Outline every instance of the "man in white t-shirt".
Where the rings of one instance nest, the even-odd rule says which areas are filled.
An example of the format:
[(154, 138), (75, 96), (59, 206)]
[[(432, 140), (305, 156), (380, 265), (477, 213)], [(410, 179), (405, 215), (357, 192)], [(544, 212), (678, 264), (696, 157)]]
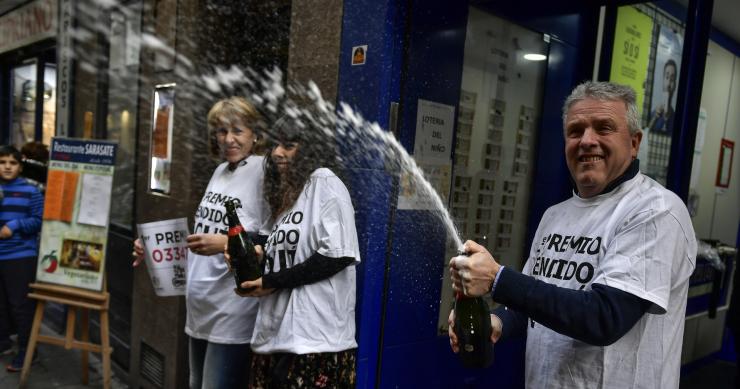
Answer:
[[(695, 266), (696, 242), (688, 210), (677, 196), (640, 172), (637, 155), (641, 139), (635, 93), (631, 88), (604, 82), (587, 82), (575, 88), (564, 104), (565, 151), (566, 161), (576, 188), (571, 198), (548, 209), (543, 216), (534, 238), (529, 257), (521, 273), (499, 265), (485, 248), (471, 241), (466, 242), (465, 248), (470, 257), (453, 257), (450, 266), (454, 288), (475, 297), (491, 292), (494, 300), (502, 304), (491, 316), (493, 328), (492, 341), (527, 335), (525, 379), (527, 388), (678, 388), (683, 328), (689, 278)], [(457, 341), (451, 324), (450, 334), (453, 351), (457, 351)]]

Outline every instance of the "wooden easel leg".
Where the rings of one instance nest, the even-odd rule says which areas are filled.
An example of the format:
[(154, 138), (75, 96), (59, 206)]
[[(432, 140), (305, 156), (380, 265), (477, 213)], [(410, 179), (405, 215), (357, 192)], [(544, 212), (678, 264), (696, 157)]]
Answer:
[(76, 318), (77, 308), (72, 306), (67, 306), (67, 313), (66, 332), (64, 348), (70, 350), (73, 346), (76, 322)]
[(19, 388), (25, 388), (30, 371), (33, 354), (35, 351), (36, 346), (44, 313), (45, 303), (44, 301), (37, 301), (36, 309), (26, 353), (20, 379)]
[[(89, 310), (84, 307), (81, 311), (81, 316), (80, 320), (81, 328), (81, 342), (89, 342)], [(89, 352), (83, 348), (81, 351), (82, 377), (82, 385), (88, 385), (89, 377)]]
[[(108, 314), (109, 294), (105, 292), (99, 293), (82, 291), (72, 288), (40, 284), (30, 284), (34, 290), (28, 296), (38, 300), (35, 315), (21, 377), (20, 387), (25, 387), (30, 371), (30, 365), (36, 344), (40, 342), (63, 346), (67, 349), (80, 349), (82, 353), (82, 363), (83, 367), (82, 378), (85, 385), (89, 380), (89, 352), (101, 352), (103, 367), (103, 388), (110, 389), (111, 382), (111, 356), (112, 350), (109, 337), (109, 318)], [(39, 335), (46, 300), (67, 305), (69, 309), (67, 316), (67, 326), (65, 338)], [(89, 339), (89, 310), (100, 310), (101, 345), (91, 344)], [(76, 313), (80, 308), (81, 335), (82, 341), (74, 340)]]
[(108, 313), (107, 309), (100, 310), (100, 319), (101, 341), (102, 350), (103, 372), (103, 385), (104, 389), (109, 389), (111, 382), (111, 351), (109, 335), (109, 326)]

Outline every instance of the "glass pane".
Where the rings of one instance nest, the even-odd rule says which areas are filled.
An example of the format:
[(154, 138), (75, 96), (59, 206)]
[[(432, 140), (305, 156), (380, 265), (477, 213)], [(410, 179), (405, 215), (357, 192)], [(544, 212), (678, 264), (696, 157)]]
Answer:
[(56, 107), (56, 74), (57, 76), (56, 64), (46, 64), (44, 70), (43, 109), (42, 134), (42, 143), (49, 145), (51, 144), (51, 139), (54, 135), (55, 131)]
[[(633, 8), (639, 11), (638, 16), (652, 20), (651, 42), (649, 47), (641, 51), (649, 55), (644, 85), (644, 103), (640, 108), (641, 112), (643, 135), (638, 156), (641, 171), (662, 184), (666, 185), (671, 146), (679, 77), (683, 47), (684, 25), (678, 19), (659, 10), (654, 3), (644, 3), (631, 6), (619, 7), (620, 12)], [(632, 30), (634, 23), (631, 17), (623, 26)], [(635, 88), (639, 95), (643, 90), (642, 88)], [(629, 50), (621, 53), (631, 53)]]
[(656, 29), (658, 29), (652, 78), (652, 94), (650, 102), (649, 120), (644, 132), (642, 145), (646, 146), (640, 162), (646, 161), (645, 168), (646, 173), (664, 185), (666, 184), (667, 174), (670, 152), (676, 102), (676, 93), (680, 68), (683, 42), (682, 34), (678, 33), (670, 26), (657, 24)]
[[(520, 267), (519, 259), (524, 257), (524, 244), (532, 165), (534, 161), (534, 150), (541, 107), (542, 84), (547, 62), (524, 59), (526, 54), (548, 55), (548, 48), (541, 34), (523, 28), (471, 6), (468, 21), (458, 119), (458, 129), (455, 150), (455, 183), (460, 183), (463, 177), (473, 185), (455, 185), (452, 193), (469, 192), (477, 201), (466, 204), (457, 203), (455, 209), (468, 208), (467, 219), (455, 214), (455, 219), (462, 222), (461, 231), (473, 232), (464, 238), (477, 240), (496, 251), (500, 256), (514, 262), (506, 264)], [(507, 224), (503, 227), (495, 217), (476, 218), (476, 215), (500, 215), (503, 209), (509, 210)], [(462, 199), (467, 197), (453, 194), (453, 198)], [(507, 238), (500, 241), (496, 237)], [(496, 244), (505, 241), (506, 245)]]
[(11, 87), (13, 91), (11, 133), (11, 143), (19, 149), (26, 142), (35, 140), (36, 86), (37, 65), (34, 61), (33, 63), (21, 65), (12, 69)]
[(112, 200), (117, 206), (111, 208), (110, 221), (120, 228), (130, 229), (133, 222), (135, 146), (136, 141), (138, 86), (142, 1), (127, 2), (126, 7), (121, 7), (111, 12), (109, 79), (107, 128), (108, 138), (117, 141), (119, 146), (113, 187)]
[[(463, 240), (473, 239), (487, 247), (502, 264), (520, 269), (522, 258), (526, 257), (525, 239), (534, 157), (534, 150), (539, 125), (546, 61), (525, 60), (525, 54), (548, 55), (548, 46), (542, 34), (530, 31), (471, 6), (469, 12), (463, 65), (462, 82), (458, 109), (451, 210)], [(449, 277), (445, 275), (442, 289), (439, 328), (446, 332), (447, 315), (452, 304)], [(454, 256), (454, 249), (450, 248), (447, 258)]]

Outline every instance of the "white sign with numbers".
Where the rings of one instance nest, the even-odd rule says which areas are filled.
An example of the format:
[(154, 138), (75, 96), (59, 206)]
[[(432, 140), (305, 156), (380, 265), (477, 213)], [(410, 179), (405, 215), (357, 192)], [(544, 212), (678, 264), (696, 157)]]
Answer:
[(156, 294), (160, 296), (171, 296), (184, 295), (186, 290), (188, 249), (186, 239), (189, 234), (186, 218), (175, 219), (148, 223), (138, 225), (139, 235), (145, 247), (145, 258), (146, 266)]

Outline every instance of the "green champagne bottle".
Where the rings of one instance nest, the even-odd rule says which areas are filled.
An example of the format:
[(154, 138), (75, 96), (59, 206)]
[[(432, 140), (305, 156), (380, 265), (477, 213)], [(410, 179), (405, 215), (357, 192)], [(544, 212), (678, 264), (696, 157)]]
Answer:
[(454, 310), (455, 310), (455, 318), (454, 329), (458, 339), (459, 351), (459, 355), (464, 366), (470, 368), (485, 368), (492, 364), (494, 357), (493, 344), (490, 339), (492, 331), (489, 309), (485, 301), (482, 297), (466, 297), (460, 292), (458, 292), (456, 298)]
[[(454, 309), (455, 313), (454, 330), (458, 339), (459, 351), (459, 355), (464, 366), (468, 368), (485, 368), (491, 365), (494, 359), (494, 353), (493, 344), (490, 339), (493, 330), (491, 324), (490, 314), (488, 305), (482, 297), (467, 297), (461, 292), (457, 292)], [(467, 253), (460, 251), (458, 255), (467, 255)]]
[(231, 258), (231, 266), (237, 288), (241, 293), (250, 291), (241, 287), (241, 283), (258, 279), (262, 276), (262, 272), (253, 243), (240, 223), (239, 219), (236, 212), (236, 208), (240, 206), (238, 200), (230, 200), (225, 202), (226, 216), (229, 225), (228, 234), (228, 252)]

